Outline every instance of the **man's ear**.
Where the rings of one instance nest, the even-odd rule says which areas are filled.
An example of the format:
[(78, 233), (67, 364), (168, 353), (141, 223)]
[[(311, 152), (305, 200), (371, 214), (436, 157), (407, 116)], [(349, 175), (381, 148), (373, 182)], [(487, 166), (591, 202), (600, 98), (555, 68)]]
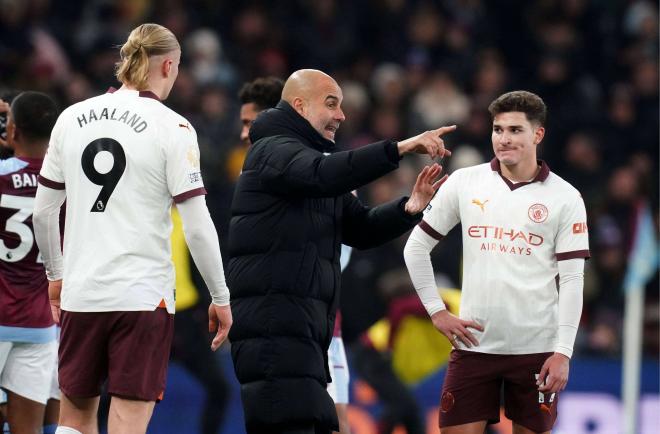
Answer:
[(304, 100), (300, 97), (295, 97), (292, 102), (292, 106), (296, 112), (303, 116), (306, 110), (306, 105)]
[(534, 134), (535, 134), (534, 143), (536, 145), (537, 145), (541, 142), (544, 137), (545, 133), (545, 128), (542, 126), (540, 126), (536, 128)]
[(173, 61), (170, 59), (166, 58), (162, 61), (161, 68), (161, 72), (163, 77), (165, 78), (169, 77), (170, 74)]

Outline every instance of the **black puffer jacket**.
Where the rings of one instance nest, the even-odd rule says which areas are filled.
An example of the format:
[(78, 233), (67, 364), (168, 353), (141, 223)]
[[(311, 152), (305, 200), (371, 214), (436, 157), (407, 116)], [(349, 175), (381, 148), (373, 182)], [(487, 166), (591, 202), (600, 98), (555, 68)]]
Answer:
[(327, 365), (327, 351), (332, 335), (340, 285), (340, 243), (363, 249), (376, 246), (402, 234), (414, 226), (422, 216), (407, 215), (403, 209), (406, 198), (373, 208), (366, 208), (349, 192), (397, 168), (399, 160), (396, 143), (388, 141), (371, 144), (357, 150), (333, 153), (334, 143), (325, 139), (286, 102), (281, 101), (275, 108), (262, 113), (251, 127), (250, 137), (253, 144), (249, 151), (234, 194), (229, 235), (227, 276), (234, 322), (230, 335), (235, 372), (240, 383), (246, 424), (252, 428), (285, 423), (314, 421), (317, 425), (338, 430), (334, 405), (325, 388), (329, 379)]

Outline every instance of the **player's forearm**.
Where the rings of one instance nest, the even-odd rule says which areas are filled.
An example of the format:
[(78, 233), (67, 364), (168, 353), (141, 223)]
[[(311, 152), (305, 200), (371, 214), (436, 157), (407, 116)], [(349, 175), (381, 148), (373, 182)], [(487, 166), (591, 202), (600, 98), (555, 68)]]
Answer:
[(404, 259), (414, 286), (422, 303), (430, 316), (437, 312), (447, 309), (438, 292), (436, 284), (432, 265), (430, 257), (430, 253), (438, 241), (429, 236), (417, 226), (413, 230), (408, 240), (404, 249)]
[(48, 280), (53, 281), (62, 279), (63, 269), (63, 257), (61, 247), (60, 225), (59, 221), (60, 209), (66, 197), (65, 190), (56, 190), (39, 184), (35, 199), (33, 214), (33, 222), (35, 238), (43, 260)]
[(573, 259), (558, 262), (559, 271), (559, 293), (558, 316), (558, 342), (555, 351), (565, 355), (570, 358), (572, 356), (574, 344), (580, 320), (583, 302), (584, 264), (584, 259)]
[(226, 284), (218, 236), (210, 216), (203, 196), (196, 196), (176, 205), (182, 219), (184, 232), (187, 244), (196, 265), (209, 290), (214, 304), (219, 305), (229, 305), (230, 294)]

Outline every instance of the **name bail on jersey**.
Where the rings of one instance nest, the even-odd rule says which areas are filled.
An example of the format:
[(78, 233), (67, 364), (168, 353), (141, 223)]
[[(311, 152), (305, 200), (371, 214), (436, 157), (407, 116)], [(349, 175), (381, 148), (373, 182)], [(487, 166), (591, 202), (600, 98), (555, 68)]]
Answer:
[(14, 189), (17, 189), (27, 187), (37, 187), (37, 179), (38, 179), (36, 174), (22, 173), (15, 173), (11, 175), (12, 180)]
[[(76, 117), (80, 128), (81, 128), (91, 122), (105, 119), (106, 120), (111, 120), (123, 123), (127, 125), (137, 133), (144, 131), (148, 125), (139, 115), (135, 113), (131, 114), (129, 110), (119, 110), (116, 108), (108, 109), (110, 108), (104, 108), (98, 113), (94, 109), (90, 109), (88, 113), (84, 113)], [(117, 116), (120, 112), (122, 114)]]

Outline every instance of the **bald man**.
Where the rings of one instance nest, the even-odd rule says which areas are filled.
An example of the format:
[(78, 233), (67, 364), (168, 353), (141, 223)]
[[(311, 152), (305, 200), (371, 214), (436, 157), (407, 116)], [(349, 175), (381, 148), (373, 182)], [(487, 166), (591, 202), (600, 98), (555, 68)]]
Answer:
[(249, 150), (235, 190), (229, 234), (228, 282), (231, 292), (234, 323), (230, 335), (235, 372), (241, 385), (241, 394), (248, 434), (325, 434), (339, 429), (334, 405), (325, 388), (329, 380), (327, 350), (332, 337), (340, 290), (340, 247), (342, 243), (360, 249), (375, 247), (405, 233), (421, 220), (421, 213), (443, 180), (437, 180), (441, 170), (437, 164), (423, 168), (410, 195), (373, 208), (366, 207), (350, 192), (396, 169), (404, 154), (415, 152), (437, 157), (447, 154), (441, 136), (456, 127), (439, 128), (399, 142), (387, 140), (367, 145), (357, 150), (336, 152), (334, 140), (336, 132), (345, 118), (341, 106), (342, 90), (333, 78), (318, 70), (302, 70), (294, 72), (285, 83), (281, 100), (275, 108), (263, 112), (249, 129), (252, 146)]

